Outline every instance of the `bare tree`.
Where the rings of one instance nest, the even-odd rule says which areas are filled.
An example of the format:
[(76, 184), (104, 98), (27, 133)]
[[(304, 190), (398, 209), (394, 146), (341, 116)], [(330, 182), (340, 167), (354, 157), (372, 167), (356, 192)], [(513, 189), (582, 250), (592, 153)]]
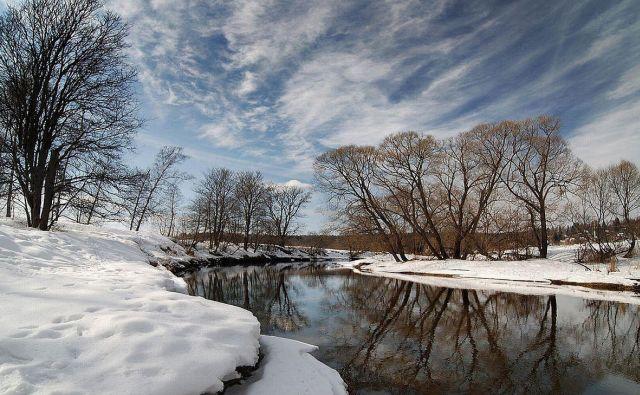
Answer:
[(8, 148), (12, 145), (10, 143), (11, 137), (4, 128), (0, 134), (0, 197), (5, 203), (5, 216), (8, 218), (12, 216), (13, 211), (14, 183), (15, 179), (13, 162), (11, 156), (11, 152)]
[(102, 8), (102, 2), (97, 0), (27, 0), (18, 6), (10, 5), (0, 19), (0, 121), (10, 137), (4, 141), (4, 151), (10, 152), (15, 179), (25, 199), (27, 220), (31, 227), (47, 230), (52, 224), (52, 215), (61, 211), (56, 205), (65, 203), (61, 196), (70, 187), (75, 194), (74, 186), (92, 176), (80, 171), (92, 167), (80, 164), (100, 160), (118, 159), (123, 149), (130, 147), (133, 134), (140, 123), (136, 116), (137, 108), (132, 89), (136, 74), (134, 69), (128, 65), (125, 55), (127, 28), (118, 15)]
[(447, 227), (452, 235), (452, 240), (450, 249), (452, 258), (464, 259), (469, 252), (467, 244), (473, 239), (480, 221), (488, 206), (493, 202), (498, 185), (507, 161), (506, 155), (511, 126), (507, 122), (497, 125), (483, 124), (444, 142), (441, 149), (442, 159), (435, 172), (445, 205)]
[(378, 149), (378, 162), (379, 171), (374, 173), (375, 183), (385, 190), (387, 197), (391, 203), (394, 211), (403, 218), (420, 237), (433, 255), (441, 259), (449, 258), (440, 229), (443, 209), (441, 197), (434, 187), (435, 181), (435, 169), (441, 158), (438, 152), (438, 142), (430, 135), (423, 136), (415, 132), (405, 132), (390, 135), (382, 143)]
[(531, 228), (535, 237), (540, 257), (546, 258), (548, 247), (548, 229), (549, 215), (551, 211), (570, 186), (574, 185), (580, 175), (582, 166), (580, 161), (574, 157), (566, 141), (559, 135), (560, 129), (560, 121), (556, 118), (545, 116), (541, 116), (535, 119), (529, 119), (519, 123), (513, 134), (513, 151), (510, 156), (510, 163), (504, 178), (505, 184), (514, 197), (523, 203), (529, 215)]
[(182, 202), (183, 196), (177, 183), (175, 183), (167, 188), (164, 193), (162, 206), (156, 219), (160, 233), (168, 237), (174, 237), (176, 232), (178, 217)]
[(620, 251), (620, 244), (617, 239), (617, 235), (608, 226), (612, 222), (615, 211), (615, 202), (614, 193), (611, 186), (611, 174), (610, 169), (599, 169), (595, 171), (588, 169), (584, 174), (576, 194), (577, 200), (568, 205), (569, 211), (583, 243), (576, 257), (579, 262), (596, 261), (603, 263), (611, 263), (611, 270), (615, 270), (615, 262), (616, 256)]
[(617, 201), (617, 207), (616, 214), (621, 215), (623, 219), (625, 232), (630, 242), (626, 256), (630, 257), (633, 255), (636, 243), (637, 233), (636, 225), (633, 221), (632, 215), (640, 209), (640, 172), (635, 164), (623, 159), (619, 164), (613, 166), (609, 169), (610, 177), (610, 186)]
[(57, 206), (62, 208), (56, 213), (62, 214), (65, 208), (70, 208), (72, 219), (79, 223), (91, 224), (96, 220), (117, 220), (124, 214), (125, 208), (123, 195), (135, 180), (128, 168), (120, 162), (108, 162), (110, 163), (93, 164), (94, 168), (86, 170), (85, 174), (93, 174), (79, 185), (76, 193), (70, 195), (63, 204)]
[(387, 137), (378, 149), (380, 171), (375, 173), (375, 180), (387, 193), (388, 198), (393, 202), (394, 210), (407, 222), (433, 255), (441, 259), (450, 257), (464, 258), (467, 254), (480, 220), (492, 200), (507, 162), (506, 155), (510, 133), (508, 123), (504, 122), (496, 125), (488, 124), (479, 125), (472, 130), (441, 142), (436, 141), (433, 137), (420, 135), (414, 132), (397, 133)]
[(289, 236), (298, 230), (298, 225), (296, 221), (301, 215), (300, 210), (311, 200), (311, 193), (299, 186), (285, 185), (274, 185), (269, 190), (267, 204), (267, 214), (270, 221), (271, 228), (277, 237), (279, 245), (284, 247)]
[(343, 215), (358, 223), (361, 228), (374, 232), (384, 240), (389, 251), (396, 261), (406, 261), (400, 230), (398, 225), (392, 216), (387, 197), (376, 190), (375, 175), (379, 168), (379, 156), (375, 147), (344, 146), (327, 152), (315, 159), (314, 168), (316, 181), (319, 187), (328, 194), (330, 203), (334, 209), (341, 211)]
[(203, 231), (208, 234), (209, 242), (209, 248), (217, 250), (224, 239), (225, 232), (229, 226), (231, 221), (235, 204), (234, 195), (236, 181), (234, 175), (229, 169), (223, 168), (213, 168), (206, 173), (196, 190), (197, 195), (202, 199), (203, 204), (199, 207), (204, 210), (204, 218)]
[(182, 147), (163, 147), (156, 156), (154, 163), (148, 170), (139, 170), (135, 176), (136, 181), (128, 193), (126, 209), (129, 213), (129, 229), (138, 231), (143, 223), (151, 216), (157, 213), (162, 203), (162, 198), (166, 193), (166, 191), (174, 186), (181, 181), (189, 178), (189, 176), (177, 168), (187, 157), (183, 152)]
[(242, 221), (243, 243), (243, 249), (248, 250), (250, 232), (252, 232), (260, 216), (265, 215), (265, 205), (268, 194), (268, 190), (263, 180), (261, 172), (247, 172), (238, 173), (235, 188), (235, 196)]

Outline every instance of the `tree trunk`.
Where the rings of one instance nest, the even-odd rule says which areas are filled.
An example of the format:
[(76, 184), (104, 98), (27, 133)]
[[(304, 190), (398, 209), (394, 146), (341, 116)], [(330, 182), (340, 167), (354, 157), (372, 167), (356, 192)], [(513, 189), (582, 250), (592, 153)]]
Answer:
[(251, 226), (250, 219), (249, 220), (245, 220), (245, 224), (243, 242), (243, 246), (246, 251), (248, 249), (249, 239), (249, 231)]
[(546, 212), (543, 206), (540, 213), (540, 230), (539, 245), (540, 243), (539, 250), (539, 254), (541, 258), (547, 258), (548, 250), (548, 234), (547, 229)]
[(44, 185), (44, 196), (42, 210), (39, 220), (39, 229), (44, 230), (48, 230), (50, 225), (49, 217), (50, 217), (53, 205), (53, 201), (55, 196), (55, 180), (59, 162), (59, 150), (53, 150), (50, 159), (46, 174)]
[(10, 218), (12, 214), (12, 206), (13, 192), (14, 170), (14, 166), (12, 163), (8, 189), (6, 205), (6, 218)]
[(454, 247), (452, 257), (455, 259), (462, 259), (462, 237), (458, 234), (455, 239), (454, 243)]
[(631, 239), (629, 248), (627, 252), (624, 256), (625, 258), (629, 258), (633, 257), (636, 243), (636, 239), (635, 234), (632, 233), (631, 235)]
[(394, 231), (394, 233), (396, 241), (397, 246), (398, 254), (402, 262), (404, 262), (408, 261), (408, 259), (405, 254), (404, 247), (402, 240), (398, 232)]
[(88, 214), (86, 224), (90, 225), (95, 209), (96, 208), (99, 197), (101, 190), (102, 181), (100, 181), (97, 186), (95, 195)]

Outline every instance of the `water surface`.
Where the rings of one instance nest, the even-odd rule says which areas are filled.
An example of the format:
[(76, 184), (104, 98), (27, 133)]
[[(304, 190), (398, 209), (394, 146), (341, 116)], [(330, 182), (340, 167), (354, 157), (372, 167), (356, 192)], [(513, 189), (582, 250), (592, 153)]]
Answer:
[(186, 277), (191, 293), (251, 310), (260, 321), (262, 333), (291, 338), (320, 346), (315, 357), (339, 371), (352, 393), (362, 394), (467, 393), (640, 393), (640, 323), (638, 306), (613, 302), (589, 300), (562, 296), (532, 296), (504, 292), (449, 289), (393, 279), (359, 275), (347, 270), (328, 270), (320, 267), (297, 270), (271, 267), (235, 267), (194, 273)]

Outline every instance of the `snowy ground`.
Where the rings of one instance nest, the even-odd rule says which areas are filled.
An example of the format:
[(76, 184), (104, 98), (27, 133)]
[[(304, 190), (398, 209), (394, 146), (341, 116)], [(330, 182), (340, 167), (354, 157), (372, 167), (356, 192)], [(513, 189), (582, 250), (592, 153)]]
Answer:
[[(374, 257), (350, 262), (344, 262), (343, 266), (356, 268), (355, 270), (362, 273), (396, 278), (439, 286), (472, 289), (486, 289), (529, 294), (561, 294), (629, 303), (640, 304), (640, 295), (631, 291), (602, 290), (618, 285), (629, 287), (640, 286), (640, 260), (636, 259), (629, 260), (621, 259), (618, 263), (618, 271), (608, 273), (606, 265), (586, 265), (589, 269), (573, 261), (575, 245), (564, 247), (551, 247), (548, 259), (535, 259), (523, 261), (434, 260), (416, 259), (403, 263), (397, 263), (384, 253)], [(559, 282), (576, 284), (568, 285), (554, 285)]]
[(334, 370), (316, 360), (309, 353), (316, 350), (316, 346), (289, 339), (263, 335), (260, 339), (261, 348), (266, 355), (262, 363), (264, 367), (259, 369), (253, 377), (239, 387), (231, 387), (227, 393), (231, 395), (238, 394), (255, 395), (274, 394), (283, 395), (316, 394), (337, 395), (346, 394), (345, 386), (339, 374)]
[[(154, 234), (72, 225), (65, 225), (63, 230), (49, 232), (27, 229), (18, 224), (2, 221), (0, 227), (0, 394), (41, 393), (194, 394), (223, 390), (223, 381), (237, 376), (235, 367), (256, 364), (259, 347), (259, 322), (250, 312), (236, 307), (186, 295), (184, 281), (174, 276), (160, 265), (154, 268), (147, 262), (166, 258), (169, 253), (176, 259), (184, 259), (184, 251), (167, 239)], [(311, 368), (299, 370), (312, 376), (300, 380), (319, 380), (327, 385), (342, 385), (337, 374), (331, 375), (304, 349), (298, 353), (298, 367), (307, 362)], [(277, 354), (291, 355), (291, 347), (270, 347), (267, 339), (268, 350), (272, 352), (266, 359), (265, 372), (273, 371), (269, 361), (283, 359)]]

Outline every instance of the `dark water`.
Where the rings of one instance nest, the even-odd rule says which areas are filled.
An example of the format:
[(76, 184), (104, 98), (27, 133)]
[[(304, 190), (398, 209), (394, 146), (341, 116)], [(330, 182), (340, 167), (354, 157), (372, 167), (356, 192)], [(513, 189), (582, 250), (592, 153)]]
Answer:
[(196, 273), (187, 278), (192, 293), (249, 309), (261, 322), (263, 333), (295, 339), (320, 346), (315, 357), (339, 371), (352, 393), (573, 393), (640, 393), (640, 308), (634, 305), (557, 296), (532, 296), (509, 293), (441, 288), (398, 280), (353, 274), (349, 271), (314, 268), (300, 270), (250, 267)]

